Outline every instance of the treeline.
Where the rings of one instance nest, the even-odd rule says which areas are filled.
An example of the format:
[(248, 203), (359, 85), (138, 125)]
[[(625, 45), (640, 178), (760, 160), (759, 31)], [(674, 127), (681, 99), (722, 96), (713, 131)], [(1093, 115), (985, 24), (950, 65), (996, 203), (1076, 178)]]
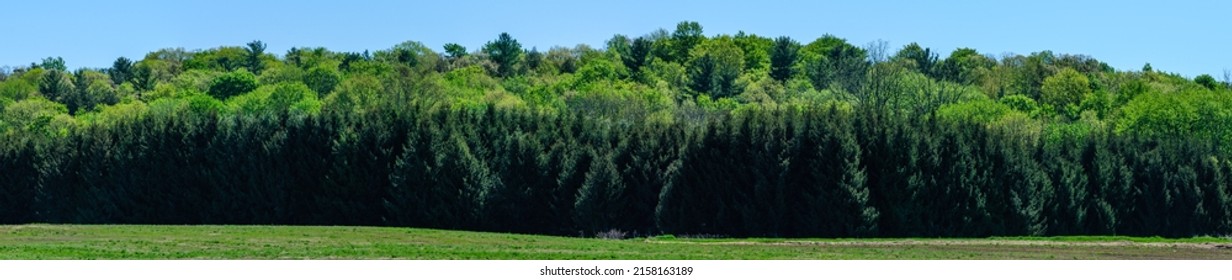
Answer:
[(226, 117), (181, 113), (171, 117), (153, 115), (74, 131), (56, 141), (6, 141), (0, 159), (1, 223), (295, 224), (404, 226), (584, 236), (613, 229), (644, 234), (713, 234), (731, 236), (869, 237), (876, 236), (1122, 235), (1194, 236), (1227, 234), (1232, 216), (1231, 165), (1213, 143), (1180, 139), (1121, 137), (1105, 131), (1051, 142), (1037, 141), (1017, 130), (999, 130), (968, 122), (878, 120), (874, 114), (835, 106), (799, 109), (757, 110), (710, 118), (702, 124), (622, 123), (569, 114), (549, 114), (489, 107), (476, 110), (410, 108), (351, 115), (324, 114), (319, 116), (265, 115)]
[(1232, 181), (1232, 73), (1190, 79), (1144, 66), (1141, 70), (1118, 70), (1088, 56), (1043, 52), (995, 57), (962, 47), (945, 56), (912, 42), (891, 53), (884, 41), (858, 46), (830, 34), (807, 42), (748, 34), (705, 36), (699, 23), (682, 21), (673, 32), (661, 29), (638, 37), (615, 35), (602, 47), (524, 48), (511, 34), (501, 34), (476, 51), (447, 43), (442, 53), (413, 40), (373, 52), (337, 52), (322, 48), (292, 48), (282, 55), (270, 54), (260, 41), (205, 50), (161, 49), (134, 60), (121, 57), (109, 68), (68, 70), (62, 58), (51, 58), (22, 67), (0, 69), (0, 223), (308, 224), (406, 226), (587, 236), (612, 230), (646, 235), (663, 233), (738, 236), (791, 236), (814, 237), (1050, 235), (1100, 234), (1182, 236), (1232, 234)]

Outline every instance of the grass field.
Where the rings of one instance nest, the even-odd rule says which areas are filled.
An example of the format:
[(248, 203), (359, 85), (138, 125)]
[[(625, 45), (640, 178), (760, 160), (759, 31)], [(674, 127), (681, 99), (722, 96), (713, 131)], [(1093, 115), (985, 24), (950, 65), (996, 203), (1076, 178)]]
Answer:
[(584, 259), (971, 259), (1232, 259), (1231, 239), (1210, 237), (1185, 239), (1095, 237), (951, 239), (699, 239), (665, 237), (617, 240), (400, 228), (352, 227), (258, 226), (160, 226), (138, 225), (36, 225), (0, 225), (0, 259)]

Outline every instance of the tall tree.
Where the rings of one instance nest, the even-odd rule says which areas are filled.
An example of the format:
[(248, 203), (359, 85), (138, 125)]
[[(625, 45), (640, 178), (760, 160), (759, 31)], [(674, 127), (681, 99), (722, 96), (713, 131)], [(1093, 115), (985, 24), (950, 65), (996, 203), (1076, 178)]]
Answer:
[(821, 90), (829, 88), (832, 84), (849, 93), (854, 93), (858, 91), (863, 83), (869, 64), (866, 58), (866, 51), (849, 43), (845, 40), (831, 35), (827, 35), (810, 43), (801, 49), (805, 72), (816, 89)]
[(621, 57), (623, 64), (629, 69), (630, 73), (636, 74), (640, 72), (643, 66), (645, 66), (653, 46), (651, 41), (644, 37), (640, 37), (633, 40), (626, 54), (622, 54)]
[(134, 88), (140, 91), (146, 91), (153, 90), (156, 83), (154, 71), (149, 65), (141, 63), (137, 63), (134, 68), (133, 75), (130, 79), (134, 86)]
[(125, 57), (120, 57), (115, 60), (112, 66), (107, 72), (114, 84), (119, 85), (129, 81), (134, 77), (133, 72), (133, 62)]
[(67, 71), (67, 67), (65, 62), (62, 57), (48, 57), (44, 58), (39, 66), (45, 69), (52, 70), (57, 70), (63, 72)]
[(495, 41), (488, 42), (483, 48), (484, 53), (488, 55), (490, 59), (498, 65), (497, 74), (502, 77), (508, 77), (515, 74), (516, 66), (523, 51), (521, 44), (507, 33), (501, 33)]
[(261, 58), (266, 49), (266, 44), (259, 40), (256, 40), (251, 42), (247, 43), (247, 57), (246, 66), (251, 73), (259, 74), (265, 69)]
[(934, 53), (928, 48), (923, 48), (918, 44), (913, 42), (904, 47), (899, 52), (894, 55), (893, 60), (901, 61), (907, 63), (909, 68), (933, 78), (938, 78), (933, 74), (938, 60), (938, 54)]
[(586, 174), (584, 182), (578, 192), (574, 207), (576, 223), (585, 233), (594, 233), (606, 230), (630, 230), (620, 226), (630, 226), (620, 224), (620, 217), (626, 213), (622, 211), (628, 202), (626, 198), (626, 185), (621, 179), (620, 173), (614, 163), (611, 155), (597, 156), (594, 164)]
[(65, 103), (67, 99), (76, 90), (71, 77), (60, 70), (51, 69), (45, 72), (39, 85), (39, 92), (43, 94), (43, 96), (50, 100)]
[(716, 98), (733, 96), (739, 94), (736, 80), (739, 76), (743, 67), (743, 54), (739, 47), (735, 45), (729, 37), (722, 37), (706, 42), (693, 49), (687, 65), (692, 89), (700, 93), (707, 93)]
[(785, 81), (791, 78), (794, 73), (794, 67), (799, 55), (800, 44), (789, 37), (782, 36), (775, 39), (774, 46), (771, 50), (770, 57), (771, 63), (769, 75), (776, 80), (781, 81)]
[(671, 62), (678, 62), (682, 63), (690, 57), (691, 50), (696, 46), (702, 43), (705, 39), (701, 25), (696, 22), (685, 21), (677, 24), (676, 28), (671, 35), (671, 52), (670, 57), (664, 58)]
[(965, 48), (961, 48), (952, 52), (948, 58), (941, 62), (940, 68), (936, 74), (940, 79), (966, 84), (974, 84), (979, 78), (980, 72), (989, 69), (995, 65), (995, 61), (980, 54), (975, 49)]
[(527, 70), (533, 71), (537, 70), (543, 64), (544, 58), (544, 54), (536, 49), (538, 48), (533, 48), (526, 52), (525, 61), (525, 66)]
[(448, 43), (444, 45), (444, 49), (449, 58), (456, 59), (464, 57), (468, 54), (466, 49), (464, 46), (454, 43)]

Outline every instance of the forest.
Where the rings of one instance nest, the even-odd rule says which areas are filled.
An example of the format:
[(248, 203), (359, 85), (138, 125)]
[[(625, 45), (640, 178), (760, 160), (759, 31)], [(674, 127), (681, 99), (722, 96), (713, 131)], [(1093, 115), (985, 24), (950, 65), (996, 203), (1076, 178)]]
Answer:
[(268, 52), (261, 41), (202, 50), (159, 49), (137, 59), (118, 57), (110, 68), (68, 70), (62, 57), (0, 70), (0, 223), (368, 225), (582, 236), (615, 231), (637, 236), (668, 234), (744, 237), (941, 237), (1111, 235), (1184, 237), (1232, 234), (1232, 75), (1185, 77), (1143, 65), (1142, 69), (1114, 69), (1090, 56), (1046, 52), (994, 55), (963, 47), (945, 54), (914, 43), (893, 49), (882, 41), (859, 45), (829, 34), (812, 40), (745, 34), (705, 36), (699, 22), (687, 22), (639, 36), (615, 35), (603, 45), (527, 49), (505, 32), (473, 51), (454, 43), (435, 48), (411, 41), (373, 52), (337, 52), (322, 48), (293, 48), (281, 55)]

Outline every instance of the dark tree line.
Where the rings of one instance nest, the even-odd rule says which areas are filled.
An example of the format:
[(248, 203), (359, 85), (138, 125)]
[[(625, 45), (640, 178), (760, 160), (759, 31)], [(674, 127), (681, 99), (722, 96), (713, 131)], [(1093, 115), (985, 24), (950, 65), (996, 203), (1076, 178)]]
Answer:
[(732, 236), (960, 236), (1101, 234), (1182, 236), (1228, 234), (1232, 195), (1227, 188), (1232, 167), (1213, 143), (1183, 139), (1126, 137), (1103, 133), (1051, 142), (1032, 141), (1016, 132), (991, 129), (978, 124), (884, 119), (875, 125), (867, 115), (831, 106), (827, 108), (756, 110), (695, 124), (620, 123), (573, 115), (490, 108), (474, 110), (430, 109), (418, 107), (372, 111), (361, 115), (294, 116), (274, 114), (227, 116), (191, 113), (172, 118), (146, 118), (77, 130), (54, 142), (31, 138), (5, 139), (0, 155), (0, 222), (11, 223), (305, 224), (405, 226), (572, 235), (615, 229), (640, 233), (714, 234)]

